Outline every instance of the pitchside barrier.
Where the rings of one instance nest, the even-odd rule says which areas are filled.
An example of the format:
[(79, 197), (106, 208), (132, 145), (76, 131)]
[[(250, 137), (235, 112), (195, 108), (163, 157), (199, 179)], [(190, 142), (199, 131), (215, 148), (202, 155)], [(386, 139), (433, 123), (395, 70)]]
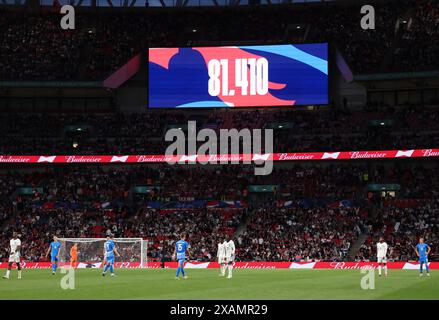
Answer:
[[(332, 269), (345, 270), (376, 269), (379, 265), (375, 262), (237, 262), (233, 265), (235, 269)], [(419, 262), (388, 262), (388, 269), (414, 270), (419, 270)], [(192, 269), (204, 269), (219, 268), (218, 262), (185, 262), (185, 268)], [(46, 269), (51, 268), (51, 262), (22, 262), (21, 266), (25, 269)], [(177, 268), (177, 262), (166, 262), (163, 264), (160, 262), (149, 262), (147, 268)], [(118, 268), (135, 269), (142, 268), (140, 262), (116, 262), (114, 267)], [(77, 267), (83, 269), (83, 268), (98, 269), (102, 267), (102, 262), (94, 263), (79, 262)], [(439, 269), (439, 262), (429, 262), (430, 269)], [(8, 264), (7, 262), (0, 263), (0, 268), (7, 268)], [(69, 267), (69, 263), (60, 263), (61, 266)]]
[(178, 155), (174, 156), (162, 155), (0, 155), (0, 163), (15, 163), (19, 164), (48, 163), (155, 163), (174, 162), (185, 163), (208, 162), (214, 163), (221, 162), (232, 162), (255, 161), (259, 160), (268, 161), (302, 161), (325, 160), (345, 160), (368, 159), (416, 158), (439, 157), (439, 149), (414, 149), (410, 150), (391, 150), (369, 151), (320, 152), (282, 153), (252, 154), (196, 155)]

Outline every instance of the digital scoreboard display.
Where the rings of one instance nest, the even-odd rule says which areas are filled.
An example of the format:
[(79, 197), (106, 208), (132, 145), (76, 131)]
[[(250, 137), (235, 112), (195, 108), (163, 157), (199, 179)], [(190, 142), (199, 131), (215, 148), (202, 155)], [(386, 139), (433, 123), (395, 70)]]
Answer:
[(149, 48), (149, 85), (148, 104), (150, 108), (209, 108), (218, 107), (222, 108), (243, 107), (287, 107), (303, 105), (323, 105), (328, 104), (328, 47), (326, 43), (318, 44), (241, 46), (174, 48)]

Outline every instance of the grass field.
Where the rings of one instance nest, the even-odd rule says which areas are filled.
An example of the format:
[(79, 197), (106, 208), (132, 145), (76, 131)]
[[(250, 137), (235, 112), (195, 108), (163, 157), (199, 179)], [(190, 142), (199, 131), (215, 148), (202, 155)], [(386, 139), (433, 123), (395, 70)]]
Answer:
[(37, 269), (23, 270), (23, 278), (18, 281), (16, 270), (12, 270), (10, 280), (0, 279), (0, 299), (314, 299), (439, 299), (439, 274), (432, 273), (431, 277), (419, 277), (416, 270), (389, 270), (389, 278), (375, 278), (375, 290), (362, 290), (359, 283), (364, 275), (358, 270), (263, 270), (235, 269), (233, 279), (226, 279), (218, 276), (218, 269), (187, 269), (189, 279), (174, 280), (175, 269), (151, 269), (145, 270), (123, 269), (117, 270), (117, 277), (101, 277), (100, 270), (82, 269), (75, 271), (75, 290), (62, 290), (60, 284), (63, 273), (52, 276), (49, 270)]

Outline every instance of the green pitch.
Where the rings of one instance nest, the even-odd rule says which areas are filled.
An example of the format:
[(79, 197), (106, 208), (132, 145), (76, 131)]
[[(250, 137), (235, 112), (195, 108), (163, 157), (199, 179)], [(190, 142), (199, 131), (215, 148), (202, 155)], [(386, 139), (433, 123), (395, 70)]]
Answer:
[(188, 280), (175, 280), (175, 270), (171, 269), (130, 270), (126, 269), (116, 270), (117, 277), (102, 277), (99, 270), (83, 269), (77, 270), (75, 276), (75, 290), (63, 290), (60, 285), (63, 274), (52, 276), (49, 270), (35, 269), (23, 270), (23, 278), (18, 281), (16, 270), (12, 270), (10, 280), (0, 279), (0, 299), (314, 299), (439, 299), (439, 273), (432, 272), (432, 276), (420, 278), (416, 270), (390, 270), (388, 278), (379, 278), (375, 271), (375, 289), (363, 290), (360, 286), (361, 279), (364, 275), (358, 270), (259, 270), (235, 269), (233, 279), (228, 279), (218, 276), (218, 269), (187, 269)]

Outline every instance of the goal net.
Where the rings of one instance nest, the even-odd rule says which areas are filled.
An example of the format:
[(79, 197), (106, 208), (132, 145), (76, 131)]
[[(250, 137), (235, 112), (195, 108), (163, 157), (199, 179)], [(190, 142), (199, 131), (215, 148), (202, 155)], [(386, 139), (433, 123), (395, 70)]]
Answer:
[[(105, 238), (60, 238), (59, 240), (61, 244), (59, 258), (60, 264), (68, 264), (70, 261), (70, 250), (75, 243), (77, 244), (78, 260), (77, 264), (79, 268), (93, 268), (100, 267), (104, 259), (104, 244), (107, 239)], [(120, 263), (118, 267), (134, 267), (147, 268), (147, 241), (140, 238), (113, 238), (118, 252), (120, 256), (115, 258), (115, 263)]]

